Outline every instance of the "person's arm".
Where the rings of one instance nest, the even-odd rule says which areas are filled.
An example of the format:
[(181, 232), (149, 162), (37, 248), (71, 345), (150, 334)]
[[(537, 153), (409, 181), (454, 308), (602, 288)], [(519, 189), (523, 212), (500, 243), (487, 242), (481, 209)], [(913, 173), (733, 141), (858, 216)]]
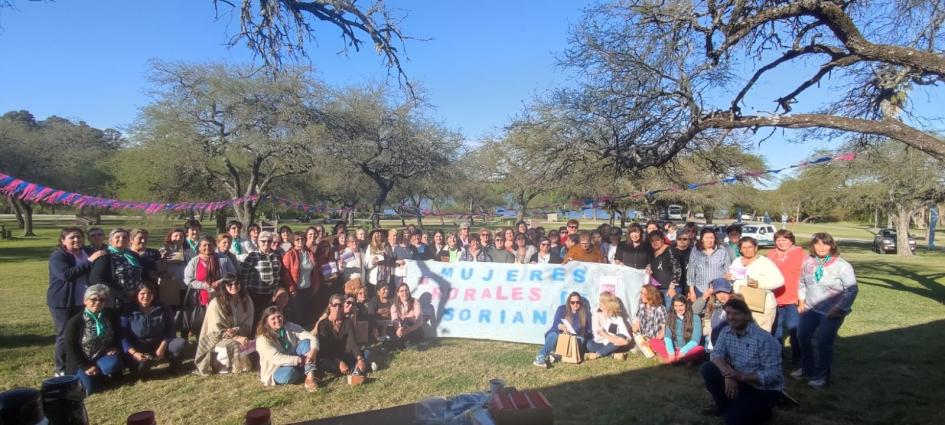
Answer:
[(185, 285), (191, 288), (195, 289), (199, 289), (206, 290), (210, 288), (209, 283), (197, 280), (196, 277), (197, 264), (199, 261), (199, 257), (193, 257), (187, 264), (184, 271), (184, 281)]
[(834, 308), (839, 310), (839, 315), (851, 312), (853, 302), (858, 294), (858, 287), (856, 277), (853, 269), (849, 262), (844, 260), (835, 262), (835, 267), (839, 267), (839, 279), (843, 288), (840, 296)]
[(247, 288), (250, 281), (255, 282), (255, 279), (253, 279), (253, 275), (255, 271), (256, 264), (258, 257), (255, 253), (251, 253), (244, 259), (240, 266), (239, 276), (238, 278), (244, 288)]
[(359, 361), (363, 359), (363, 357), (355, 338), (353, 322), (349, 319), (345, 319), (343, 326), (346, 331), (346, 352), (353, 354)]
[(561, 323), (565, 316), (564, 315), (567, 308), (569, 308), (566, 304), (563, 308), (559, 307), (555, 312), (554, 318), (553, 318), (550, 329), (545, 333), (553, 331), (561, 333), (563, 325)]
[(676, 324), (668, 322), (663, 326), (663, 339), (666, 350), (667, 355), (671, 359), (675, 357), (675, 349), (674, 342), (672, 337), (672, 333), (667, 328)]
[(804, 272), (807, 268), (807, 263), (808, 259), (806, 258), (802, 263), (801, 272), (798, 287), (798, 302), (797, 306), (799, 313), (804, 313), (807, 308), (806, 304), (806, 300), (808, 280), (808, 274)]
[(57, 249), (50, 257), (49, 264), (50, 275), (54, 278), (61, 281), (72, 281), (80, 275), (90, 272), (93, 262), (85, 262), (77, 265), (75, 261), (70, 261), (69, 256), (72, 256), (61, 249)]
[(137, 339), (131, 328), (131, 321), (129, 315), (122, 314), (119, 321), (120, 325), (118, 331), (119, 331), (120, 345), (121, 350), (131, 355)]
[(89, 274), (89, 285), (100, 284), (106, 284), (107, 287), (111, 281), (111, 263), (109, 255), (104, 255), (93, 261)]
[[(81, 316), (81, 312), (69, 320), (64, 330), (64, 349), (67, 359), (74, 359), (80, 371), (81, 370), (86, 370), (96, 365), (85, 355), (81, 348), (81, 343), (82, 329), (84, 326), (84, 322)], [(65, 371), (71, 373), (74, 371)]]
[[(293, 260), (294, 252), (291, 251), (282, 256), (281, 263), (281, 284), (290, 294), (294, 294), (298, 288), (298, 283), (293, 275)], [(299, 269), (299, 277), (301, 277), (301, 255), (307, 255), (307, 253), (303, 252), (299, 254), (296, 263)]]
[(297, 366), (299, 363), (299, 356), (292, 354), (286, 354), (281, 352), (279, 348), (281, 344), (277, 342), (271, 341), (269, 337), (265, 336), (260, 336), (256, 338), (256, 351), (259, 353), (260, 361), (265, 361), (282, 366)]
[(750, 277), (758, 281), (758, 287), (762, 289), (773, 290), (782, 287), (784, 284), (784, 277), (774, 262), (765, 257), (763, 257), (754, 263), (753, 266), (757, 265), (759, 270), (757, 270), (757, 277), (751, 276), (752, 272), (756, 272), (756, 270), (752, 270), (749, 274)]

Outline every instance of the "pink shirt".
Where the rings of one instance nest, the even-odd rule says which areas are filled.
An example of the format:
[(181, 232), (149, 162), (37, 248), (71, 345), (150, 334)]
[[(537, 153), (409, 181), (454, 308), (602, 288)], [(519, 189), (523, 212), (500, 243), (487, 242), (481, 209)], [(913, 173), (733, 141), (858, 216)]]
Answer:
[(796, 245), (783, 254), (775, 248), (768, 252), (767, 257), (774, 262), (780, 271), (784, 278), (784, 286), (773, 290), (778, 306), (796, 304), (798, 300), (798, 288), (801, 274), (801, 270), (805, 259), (808, 255), (804, 249)]
[[(411, 320), (415, 322), (418, 321), (421, 316), (421, 308), (420, 304), (418, 300), (414, 299), (412, 308), (409, 313), (398, 313), (397, 309), (392, 305), (390, 310), (391, 314), (391, 321), (406, 320)], [(400, 304), (399, 299), (395, 303)]]

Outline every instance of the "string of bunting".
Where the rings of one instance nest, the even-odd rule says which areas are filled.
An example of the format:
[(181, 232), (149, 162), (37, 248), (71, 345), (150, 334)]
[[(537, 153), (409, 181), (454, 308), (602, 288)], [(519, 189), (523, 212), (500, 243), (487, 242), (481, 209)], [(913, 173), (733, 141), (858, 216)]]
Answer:
[(700, 183), (692, 183), (682, 186), (676, 186), (643, 192), (636, 192), (619, 196), (603, 196), (598, 198), (576, 199), (572, 201), (573, 206), (588, 207), (602, 207), (620, 199), (639, 199), (645, 197), (649, 197), (662, 192), (676, 192), (690, 190), (696, 190), (700, 188), (721, 184), (732, 184), (750, 178), (756, 178), (767, 175), (772, 175), (794, 169), (799, 169), (817, 165), (824, 165), (834, 162), (853, 161), (856, 157), (856, 152), (847, 152), (832, 156), (825, 156), (793, 165), (784, 168), (752, 171), (712, 181)]
[[(309, 213), (348, 212), (349, 208), (334, 209), (271, 195), (254, 194), (232, 199), (209, 202), (183, 202), (177, 203), (128, 201), (92, 196), (53, 188), (23, 180), (0, 172), (0, 194), (15, 197), (25, 202), (76, 207), (94, 207), (112, 209), (139, 210), (149, 215), (165, 212), (196, 211), (210, 212), (249, 202), (260, 202), (269, 201), (277, 205)], [(606, 196), (595, 199), (577, 199), (572, 202), (577, 206), (601, 206), (619, 199), (627, 198), (636, 199), (667, 191), (674, 192), (686, 190), (696, 190), (700, 188), (720, 184), (731, 184), (745, 179), (775, 174), (788, 170), (802, 168), (815, 165), (823, 165), (833, 162), (854, 160), (856, 156), (855, 151), (832, 156), (827, 156), (804, 162), (783, 168), (758, 171), (752, 171), (718, 180), (701, 183), (691, 183), (682, 187), (678, 186), (644, 192), (637, 192), (619, 196)], [(461, 215), (454, 213), (445, 213), (403, 205), (397, 208), (398, 214), (429, 216)]]

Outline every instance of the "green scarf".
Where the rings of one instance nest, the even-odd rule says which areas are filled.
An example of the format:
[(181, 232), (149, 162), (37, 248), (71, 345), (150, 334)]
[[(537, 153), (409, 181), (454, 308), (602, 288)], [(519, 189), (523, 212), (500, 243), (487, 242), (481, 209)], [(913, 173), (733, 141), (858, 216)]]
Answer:
[(234, 248), (236, 255), (242, 255), (243, 253), (243, 249), (241, 245), (241, 238), (239, 237), (234, 237), (231, 246)]
[(105, 331), (105, 326), (104, 322), (101, 317), (103, 312), (94, 313), (85, 308), (84, 313), (85, 315), (93, 320), (95, 324), (96, 330), (96, 336), (101, 336)]
[(139, 267), (138, 258), (128, 250), (119, 250), (111, 246), (108, 246), (107, 249), (108, 252), (114, 254), (121, 254), (131, 265), (135, 267)]
[(198, 242), (196, 241), (192, 241), (188, 239), (185, 238), (185, 241), (192, 251), (197, 252), (198, 244)]
[(819, 283), (824, 273), (824, 265), (831, 260), (831, 256), (829, 255), (822, 259), (818, 259), (818, 264), (814, 274), (815, 280)]
[(291, 343), (288, 337), (286, 329), (284, 327), (278, 330), (278, 332), (279, 340), (286, 351), (290, 351), (291, 349)]
[(729, 245), (733, 250), (735, 254), (736, 259), (737, 258), (741, 257), (741, 254), (737, 243), (729, 243)]

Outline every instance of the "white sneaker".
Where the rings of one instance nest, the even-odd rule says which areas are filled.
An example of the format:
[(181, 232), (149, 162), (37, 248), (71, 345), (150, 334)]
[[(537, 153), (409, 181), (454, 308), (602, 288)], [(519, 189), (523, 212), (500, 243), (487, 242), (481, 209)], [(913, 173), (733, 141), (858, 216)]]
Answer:
[(812, 388), (817, 389), (823, 389), (826, 385), (827, 384), (826, 379), (822, 378), (818, 379), (812, 379), (808, 381), (808, 385)]
[(533, 365), (537, 367), (539, 367), (545, 369), (548, 367), (547, 363), (539, 360), (540, 359), (536, 359), (533, 361)]
[(803, 370), (802, 368), (798, 368), (790, 373), (789, 376), (795, 380), (799, 380), (803, 378)]
[(375, 362), (371, 362), (370, 367), (371, 372), (376, 372), (379, 368), (378, 364)]

